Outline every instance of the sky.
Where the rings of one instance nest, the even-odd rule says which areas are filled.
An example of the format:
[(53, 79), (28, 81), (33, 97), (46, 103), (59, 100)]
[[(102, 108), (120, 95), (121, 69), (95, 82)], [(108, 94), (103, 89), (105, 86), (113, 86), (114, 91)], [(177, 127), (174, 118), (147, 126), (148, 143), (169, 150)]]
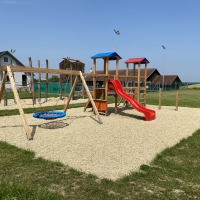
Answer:
[[(45, 68), (47, 58), (49, 63), (49, 67), (59, 69), (59, 64), (64, 58), (68, 57), (79, 60), (85, 63), (85, 72), (88, 73), (93, 64), (92, 56), (98, 53), (109, 52), (117, 52), (122, 59), (119, 62), (119, 69), (125, 69), (125, 61), (130, 58), (146, 57), (149, 61), (148, 68), (157, 68), (161, 75), (178, 75), (182, 82), (200, 82), (200, 68), (198, 60), (200, 56), (200, 0), (96, 0), (0, 0), (0, 39), (0, 51), (5, 51), (16, 50), (13, 55), (27, 67), (29, 63), (28, 58), (32, 58), (33, 67), (37, 67), (39, 59), (42, 67)], [(97, 70), (103, 70), (103, 64), (102, 59), (97, 59)], [(115, 61), (109, 62), (109, 69), (115, 69)], [(115, 34), (113, 29), (119, 30), (120, 35)], [(165, 49), (161, 48), (164, 44)]]

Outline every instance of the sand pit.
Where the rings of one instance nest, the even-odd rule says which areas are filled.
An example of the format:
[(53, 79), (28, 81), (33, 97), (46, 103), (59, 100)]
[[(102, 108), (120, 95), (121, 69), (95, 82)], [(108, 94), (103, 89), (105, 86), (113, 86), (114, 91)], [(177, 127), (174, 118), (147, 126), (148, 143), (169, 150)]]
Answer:
[(33, 118), (31, 114), (26, 114), (27, 121), (34, 136), (32, 141), (27, 141), (20, 116), (10, 116), (0, 117), (0, 140), (5, 141), (20, 148), (29, 149), (35, 152), (37, 157), (42, 157), (49, 160), (55, 161), (59, 161), (64, 164), (87, 173), (91, 173), (96, 175), (101, 178), (108, 178), (114, 180), (128, 174), (132, 171), (137, 171), (142, 164), (149, 164), (156, 155), (167, 147), (171, 147), (180, 141), (180, 140), (189, 136), (195, 131), (200, 128), (200, 109), (192, 108), (186, 108), (180, 107), (178, 111), (175, 111), (175, 107), (163, 107), (160, 111), (157, 106), (153, 106), (147, 105), (147, 107), (156, 111), (156, 120), (147, 122), (142, 114), (131, 108), (127, 108), (119, 107), (119, 114), (114, 114), (114, 104), (109, 105), (109, 116), (100, 115), (103, 121), (102, 125), (97, 122), (93, 113), (89, 108), (85, 113), (82, 108), (69, 109), (67, 112), (67, 117), (53, 121), (47, 121)]

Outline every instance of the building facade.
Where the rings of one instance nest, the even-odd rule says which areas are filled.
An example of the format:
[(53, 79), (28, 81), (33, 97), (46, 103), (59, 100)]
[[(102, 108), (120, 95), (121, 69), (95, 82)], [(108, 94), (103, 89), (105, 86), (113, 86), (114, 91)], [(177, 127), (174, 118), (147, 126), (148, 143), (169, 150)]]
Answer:
[[(13, 54), (8, 51), (4, 51), (0, 52), (0, 83), (1, 83), (3, 75), (3, 73), (1, 67), (4, 66), (10, 65), (15, 66), (23, 66), (25, 67), (18, 59), (13, 56)], [(13, 75), (15, 82), (17, 87), (22, 87), (27, 86), (31, 79), (30, 74), (23, 72), (14, 72)], [(9, 88), (10, 86), (9, 82), (9, 78), (7, 76), (6, 84), (6, 88)]]

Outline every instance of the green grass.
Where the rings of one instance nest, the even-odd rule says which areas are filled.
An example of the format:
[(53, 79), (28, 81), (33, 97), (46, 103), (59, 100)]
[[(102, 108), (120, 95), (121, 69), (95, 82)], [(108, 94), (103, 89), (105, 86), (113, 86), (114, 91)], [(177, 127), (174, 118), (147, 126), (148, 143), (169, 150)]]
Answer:
[(181, 141), (180, 143), (171, 148), (166, 149), (155, 158), (151, 165), (142, 165), (139, 172), (133, 172), (130, 175), (116, 181), (113, 181), (105, 179), (100, 180), (96, 176), (77, 171), (67, 166), (62, 165), (58, 162), (51, 162), (41, 158), (36, 159), (33, 152), (23, 150), (0, 141), (0, 162), (1, 166), (0, 171), (0, 199), (25, 199), (23, 200), (32, 199), (87, 199), (109, 199), (182, 199), (192, 199), (198, 199), (200, 195), (200, 181), (199, 177), (200, 169), (200, 129), (190, 137)]
[[(187, 107), (200, 108), (200, 90), (194, 89), (190, 89), (188, 90), (179, 90), (175, 91), (176, 90), (168, 91), (162, 91), (162, 105), (167, 106), (174, 106), (175, 108), (176, 102), (176, 92), (178, 91), (178, 100), (179, 98), (178, 105), (181, 107)], [(159, 97), (158, 99), (159, 93), (157, 92), (148, 92), (147, 95), (147, 104), (154, 105), (158, 105), (159, 103)]]
[[(179, 106), (182, 107), (200, 108), (200, 90), (196, 89), (191, 89), (187, 90), (178, 90), (179, 96)], [(162, 94), (162, 105), (167, 106), (174, 106), (175, 108), (176, 98), (176, 91), (172, 90), (173, 91), (163, 91)], [(152, 105), (158, 105), (158, 99), (159, 93), (157, 92), (148, 92), (147, 95), (147, 104)], [(1, 110), (0, 115), (1, 116), (18, 115), (19, 113), (18, 109), (14, 109), (16, 110)], [(63, 110), (64, 106), (65, 105), (60, 105), (56, 106), (56, 108), (53, 104), (52, 106), (44, 107), (45, 112), (46, 111), (54, 109), (59, 110)], [(39, 108), (26, 108), (24, 109), (24, 113), (33, 113), (41, 110), (40, 106)], [(78, 104), (73, 104), (69, 105), (69, 109), (71, 108), (84, 107), (86, 103), (80, 103)], [(25, 99), (30, 98), (30, 93), (19, 93), (20, 97)], [(114, 97), (110, 96), (108, 98), (108, 103), (114, 103), (115, 101)], [(56, 95), (50, 94), (49, 97), (58, 97), (58, 95)], [(12, 92), (11, 94), (11, 98), (14, 98)], [(44, 98), (44, 95), (41, 97)], [(118, 98), (119, 102), (120, 98)]]
[[(21, 149), (8, 144), (4, 142), (0, 142), (0, 200), (42, 200), (82, 199), (106, 200), (112, 199), (116, 200), (125, 199), (165, 199), (176, 200), (174, 199), (188, 200), (199, 199), (200, 195), (200, 180), (199, 176), (200, 172), (200, 130), (197, 130), (193, 135), (170, 148), (165, 149), (164, 151), (157, 155), (150, 165), (141, 165), (139, 172), (134, 172), (127, 176), (116, 181), (112, 181), (107, 179), (100, 179), (93, 175), (80, 172), (58, 162), (51, 162), (42, 158), (36, 158), (33, 152)], [(182, 106), (200, 108), (200, 90), (179, 90), (179, 105)], [(175, 106), (175, 91), (163, 92), (163, 105)], [(154, 92), (147, 94), (147, 104), (151, 104), (158, 105), (158, 93)], [(109, 97), (109, 103), (114, 102), (114, 98)], [(70, 105), (70, 107), (78, 106), (84, 106), (84, 104)], [(32, 112), (33, 110), (25, 109), (25, 112)], [(0, 111), (6, 115), (5, 111)], [(7, 113), (10, 115), (14, 113)]]
[[(18, 93), (21, 100), (22, 99), (31, 99), (32, 97), (32, 93), (28, 92), (20, 92), (22, 93)], [(14, 94), (12, 93), (7, 93), (7, 98), (10, 99), (14, 99)], [(48, 94), (48, 97), (59, 97), (59, 94)], [(45, 95), (45, 93), (41, 93), (41, 98), (45, 98), (46, 93)], [(38, 97), (38, 95), (36, 92), (35, 97)]]

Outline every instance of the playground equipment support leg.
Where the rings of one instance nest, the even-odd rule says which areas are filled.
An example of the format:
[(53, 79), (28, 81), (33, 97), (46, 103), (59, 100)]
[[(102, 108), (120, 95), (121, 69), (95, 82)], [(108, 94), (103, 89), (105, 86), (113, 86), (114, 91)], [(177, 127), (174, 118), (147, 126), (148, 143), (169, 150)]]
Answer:
[(7, 70), (9, 78), (13, 92), (17, 103), (20, 114), (23, 124), (25, 130), (27, 135), (27, 137), (29, 140), (33, 139), (31, 135), (31, 133), (29, 129), (29, 127), (26, 120), (23, 109), (21, 105), (20, 100), (16, 87), (13, 77), (12, 72), (9, 65), (8, 67), (7, 65)]

